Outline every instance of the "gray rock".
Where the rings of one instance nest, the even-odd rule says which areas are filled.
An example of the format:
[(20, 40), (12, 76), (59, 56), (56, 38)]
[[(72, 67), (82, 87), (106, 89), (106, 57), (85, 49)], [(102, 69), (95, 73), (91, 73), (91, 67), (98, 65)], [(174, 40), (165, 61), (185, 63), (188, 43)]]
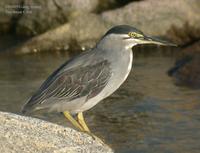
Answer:
[[(200, 11), (200, 1), (198, 0), (166, 0), (162, 1), (158, 0), (150, 0), (146, 1), (142, 1), (130, 3), (130, 4), (118, 9), (105, 12), (104, 11), (101, 15), (104, 20), (113, 24), (129, 24), (134, 26), (137, 27), (143, 31), (148, 34), (168, 37), (172, 37), (173, 36), (172, 31), (175, 26), (178, 31), (176, 31), (176, 35), (180, 31), (187, 30), (183, 27), (188, 23), (191, 31), (194, 29), (200, 29), (200, 15), (199, 17)], [(182, 33), (188, 34), (186, 32), (186, 31)], [(186, 35), (187, 38), (190, 35)], [(200, 33), (198, 33), (199, 37)]]
[(102, 34), (106, 32), (107, 28), (109, 25), (104, 22), (98, 15), (92, 14), (83, 14), (70, 21), (70, 22), (58, 27), (43, 34), (36, 36), (22, 44), (8, 51), (14, 52), (16, 54), (21, 54), (34, 52), (45, 51), (54, 51), (58, 50), (79, 49), (84, 48), (82, 47), (88, 48), (92, 47), (95, 43), (102, 35)]
[(44, 1), (38, 0), (24, 0), (24, 6), (28, 6), (32, 7), (34, 6), (39, 7), (38, 9), (34, 8), (30, 9), (30, 13), (24, 13), (17, 23), (16, 32), (19, 35), (27, 35), (25, 36), (36, 35), (42, 33), (48, 30), (56, 27), (68, 21), (71, 16), (77, 16), (77, 14), (85, 12), (90, 12), (94, 10), (98, 4), (98, 0), (84, 0), (86, 1), (78, 0), (42, 0)]
[[(168, 38), (179, 44), (186, 44), (191, 42), (199, 38), (200, 34), (200, 0), (167, 0), (163, 1), (157, 0), (149, 0), (147, 1), (143, 1), (133, 2), (123, 7), (113, 10), (104, 12), (100, 14), (84, 13), (72, 15), (73, 17), (65, 24), (54, 29), (50, 30), (45, 33), (36, 36), (24, 43), (10, 50), (11, 51), (18, 54), (42, 51), (57, 50), (66, 50), (70, 48), (72, 50), (91, 47), (94, 45), (107, 30), (109, 28), (114, 25), (121, 24), (129, 24), (134, 26), (140, 29), (145, 33), (149, 34)], [(47, 18), (47, 14), (43, 16)], [(24, 22), (29, 22), (28, 19)], [(35, 21), (41, 21), (36, 19)], [(50, 21), (48, 24), (51, 25)], [(33, 22), (30, 20), (31, 24)], [(55, 21), (51, 21), (52, 23)]]
[(40, 120), (29, 117), (20, 116), (15, 114), (10, 113), (0, 112), (0, 152), (5, 153), (25, 153), (29, 152), (34, 153), (50, 153), (48, 152), (55, 153), (79, 153), (77, 152), (86, 153), (110, 153), (114, 152), (107, 146), (97, 141), (93, 140), (93, 138), (86, 134), (76, 131), (72, 129), (63, 127), (55, 124)]
[[(83, 0), (85, 1), (79, 0), (44, 0), (19, 0), (12, 2), (14, 1), (8, 0), (2, 0), (0, 3), (0, 27), (3, 27), (2, 31), (9, 31), (12, 25), (14, 30), (17, 34), (17, 35), (21, 35), (30, 36), (39, 34), (56, 27), (66, 22), (72, 17), (76, 16), (85, 12), (91, 12), (95, 10), (98, 4), (98, 0)], [(20, 7), (20, 11), (14, 13), (17, 9), (17, 7)], [(11, 6), (11, 8), (7, 9), (6, 8), (7, 6)], [(10, 13), (6, 13), (8, 12), (9, 9)], [(14, 22), (15, 26), (13, 26)]]

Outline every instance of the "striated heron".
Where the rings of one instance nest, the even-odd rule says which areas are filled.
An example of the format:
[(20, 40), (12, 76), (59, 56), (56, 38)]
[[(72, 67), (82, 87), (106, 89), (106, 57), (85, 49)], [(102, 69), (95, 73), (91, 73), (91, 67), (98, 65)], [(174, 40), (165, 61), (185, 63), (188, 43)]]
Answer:
[[(129, 75), (132, 65), (133, 55), (132, 51), (132, 47), (138, 44), (153, 44), (174, 46), (174, 44), (166, 41), (160, 40), (156, 38), (147, 36), (142, 32), (131, 26), (127, 25), (119, 25), (110, 29), (100, 40), (95, 47), (73, 58), (66, 62), (62, 65), (54, 72), (50, 75), (47, 79), (35, 93), (24, 106), (22, 112), (24, 113), (29, 112), (29, 113), (37, 110), (46, 109), (49, 111), (53, 111), (62, 112), (65, 116), (74, 126), (82, 131), (87, 132), (91, 134), (90, 130), (86, 124), (83, 116), (83, 112), (90, 109), (105, 98), (110, 95), (119, 88)], [(77, 114), (77, 121), (73, 118), (72, 114)]]

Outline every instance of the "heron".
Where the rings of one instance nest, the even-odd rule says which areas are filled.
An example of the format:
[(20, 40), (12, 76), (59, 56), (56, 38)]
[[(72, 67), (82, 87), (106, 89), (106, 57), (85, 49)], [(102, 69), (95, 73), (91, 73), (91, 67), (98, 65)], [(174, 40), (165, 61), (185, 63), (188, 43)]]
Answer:
[[(132, 48), (139, 44), (153, 44), (171, 46), (175, 46), (175, 44), (169, 41), (158, 39), (158, 38), (146, 35), (141, 31), (129, 25), (117, 25), (108, 30), (102, 37), (94, 47), (70, 59), (63, 64), (50, 75), (28, 101), (24, 106), (22, 110), (23, 114), (45, 109), (49, 112), (62, 112), (67, 119), (78, 129), (84, 132), (91, 133), (91, 132), (84, 119), (83, 113), (93, 107), (101, 101), (109, 96), (119, 88), (127, 78), (130, 72), (132, 67), (133, 55)], [(74, 117), (76, 115), (76, 120)]]

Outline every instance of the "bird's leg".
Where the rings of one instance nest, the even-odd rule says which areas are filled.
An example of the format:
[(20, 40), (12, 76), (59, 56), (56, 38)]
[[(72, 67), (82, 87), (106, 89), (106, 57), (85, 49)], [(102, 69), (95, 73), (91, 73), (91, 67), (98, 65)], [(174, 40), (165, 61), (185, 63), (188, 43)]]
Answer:
[(84, 131), (83, 127), (72, 117), (68, 111), (64, 111), (66, 112), (63, 112), (64, 116), (78, 129), (82, 131)]
[(79, 112), (77, 116), (79, 124), (81, 125), (85, 132), (91, 133), (86, 123), (85, 122), (85, 118), (84, 120), (83, 114), (81, 111), (80, 114)]
[(92, 133), (91, 132), (86, 123), (82, 112), (80, 112), (79, 114), (78, 112), (77, 118), (79, 123), (82, 127), (84, 130), (84, 132), (88, 133), (93, 139), (97, 140), (102, 143), (104, 143), (103, 140), (102, 140), (98, 137)]
[(78, 122), (72, 117), (68, 111), (64, 111), (66, 112), (63, 112), (64, 116), (78, 129), (83, 132), (85, 132), (89, 134), (91, 137), (92, 135), (92, 138), (97, 140), (101, 142), (102, 143), (104, 143), (102, 140), (90, 132), (90, 131), (87, 125), (86, 124), (82, 113), (78, 113), (77, 119), (78, 117)]

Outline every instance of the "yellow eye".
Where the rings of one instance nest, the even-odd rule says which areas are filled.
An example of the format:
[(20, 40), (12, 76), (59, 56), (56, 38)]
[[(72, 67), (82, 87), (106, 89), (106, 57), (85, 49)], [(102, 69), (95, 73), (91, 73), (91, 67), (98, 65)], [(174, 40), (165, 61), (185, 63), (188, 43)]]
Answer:
[(133, 32), (129, 32), (128, 35), (133, 38), (135, 38), (144, 37), (142, 36), (144, 35)]
[(130, 32), (127, 34), (131, 37), (136, 37), (136, 33), (132, 32)]

